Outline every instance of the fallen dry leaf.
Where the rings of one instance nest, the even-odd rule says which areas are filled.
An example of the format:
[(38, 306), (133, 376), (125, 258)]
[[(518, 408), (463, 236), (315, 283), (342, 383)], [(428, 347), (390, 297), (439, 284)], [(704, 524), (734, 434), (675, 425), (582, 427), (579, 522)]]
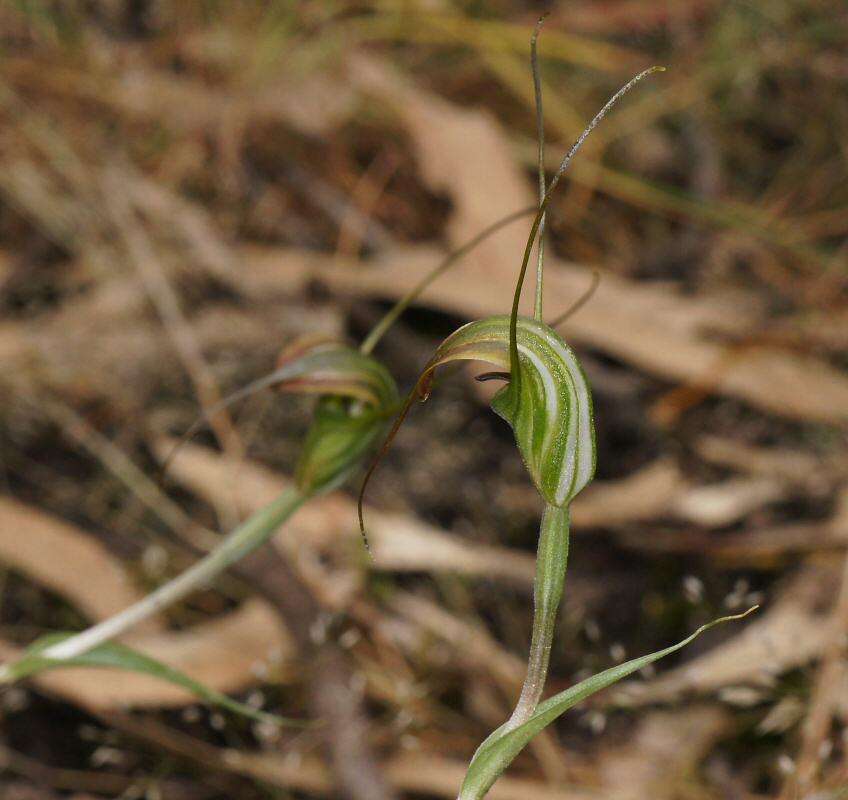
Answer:
[[(747, 348), (728, 360), (726, 346), (717, 342), (708, 330), (743, 333), (755, 329), (756, 305), (750, 298), (686, 298), (669, 290), (647, 286), (606, 273), (592, 301), (566, 324), (569, 339), (594, 347), (662, 377), (690, 384), (705, 385), (715, 392), (739, 398), (769, 412), (785, 416), (839, 423), (848, 419), (848, 379), (821, 360), (773, 347)], [(393, 107), (416, 146), (423, 177), (435, 191), (448, 193), (455, 207), (448, 227), (449, 239), (455, 247), (499, 218), (535, 202), (528, 182), (515, 162), (506, 133), (488, 112), (461, 108), (405, 80), (386, 62), (360, 55), (349, 60), (348, 71), (352, 84), (374, 94)], [(521, 226), (510, 226), (469, 254), (461, 267), (443, 277), (426, 296), (428, 301), (471, 317), (507, 310), (524, 244)], [(585, 267), (549, 260), (546, 273), (547, 308), (566, 308), (590, 284), (591, 272)], [(398, 253), (394, 262), (405, 267), (380, 276), (383, 294), (403, 293), (396, 279), (401, 275), (413, 285), (420, 277)]]
[[(526, 587), (532, 584), (535, 569), (533, 556), (504, 548), (467, 544), (457, 537), (403, 514), (388, 513), (369, 508), (366, 513), (373, 566), (379, 569), (397, 571), (448, 571), (506, 580)], [(335, 493), (329, 496), (316, 499), (299, 510), (278, 538), (283, 542), (308, 540), (313, 547), (338, 553), (344, 540), (360, 543), (355, 503), (343, 494)], [(185, 445), (169, 467), (171, 476), (204, 497), (213, 497), (229, 480), (220, 453), (195, 445)], [(238, 468), (238, 502), (243, 513), (251, 513), (274, 499), (289, 483), (288, 479), (264, 467), (245, 461)], [(170, 439), (156, 441), (153, 449), (163, 458), (174, 445)]]
[(835, 572), (823, 568), (806, 567), (793, 580), (783, 587), (779, 597), (762, 610), (739, 632), (734, 632), (728, 640), (694, 659), (652, 680), (626, 682), (606, 696), (612, 703), (631, 707), (654, 703), (674, 702), (687, 695), (712, 693), (723, 687), (742, 685), (772, 686), (777, 676), (789, 670), (805, 665), (819, 656), (829, 639), (822, 607), (832, 595), (835, 584)]
[[(739, 532), (719, 535), (707, 530), (664, 530), (654, 527), (648, 537), (643, 531), (623, 529), (617, 531), (618, 539), (626, 545), (640, 550), (667, 553), (699, 553), (727, 565), (747, 565), (770, 569), (792, 554), (836, 550), (841, 552), (848, 544), (848, 491), (843, 490), (837, 497), (835, 510), (831, 516), (822, 520), (750, 527)], [(735, 511), (745, 510), (751, 507), (746, 502)], [(694, 489), (696, 496), (702, 491)], [(759, 500), (768, 500), (766, 495)]]
[(602, 778), (604, 796), (618, 800), (673, 799), (682, 796), (684, 785), (710, 748), (727, 730), (732, 721), (730, 714), (716, 706), (694, 705), (682, 712), (655, 711), (645, 716), (629, 736), (626, 744), (604, 751), (597, 764), (597, 772)]
[(831, 455), (817, 455), (799, 450), (782, 447), (761, 447), (747, 444), (734, 439), (706, 435), (695, 441), (695, 447), (700, 457), (711, 463), (745, 472), (779, 478), (797, 485), (814, 489), (826, 486), (834, 480), (844, 480), (848, 472), (842, 452), (836, 452)]
[(620, 480), (612, 481), (595, 481), (576, 498), (572, 506), (572, 520), (576, 528), (594, 526), (615, 526), (633, 522), (667, 518), (690, 522), (706, 528), (726, 526), (743, 518), (755, 510), (782, 498), (786, 491), (786, 480), (779, 476), (760, 476), (731, 479), (720, 483), (697, 486), (691, 484), (684, 476), (673, 458), (662, 457)]
[(771, 478), (761, 477), (756, 478), (740, 477), (719, 483), (691, 488), (673, 500), (670, 510), (673, 515), (707, 528), (724, 526), (743, 518), (755, 510), (784, 497), (785, 489), (783, 482)]
[[(321, 794), (329, 793), (332, 789), (329, 771), (315, 758), (289, 758), (275, 754), (254, 754), (229, 750), (223, 754), (225, 766), (230, 770), (262, 780), (279, 787)], [(465, 762), (429, 755), (402, 755), (385, 762), (380, 766), (388, 779), (398, 790), (454, 799), (468, 766)], [(538, 781), (504, 776), (492, 788), (486, 797), (493, 800), (598, 800), (605, 795), (583, 790), (548, 786)]]
[(593, 481), (575, 500), (571, 507), (572, 521), (575, 527), (609, 526), (640, 520), (647, 520), (666, 514), (687, 484), (673, 459), (663, 458), (642, 468), (621, 480), (613, 482)]
[[(143, 594), (136, 586), (119, 560), (115, 558), (89, 534), (69, 523), (8, 497), (0, 497), (0, 562), (69, 601), (92, 621), (102, 620), (140, 599)], [(157, 619), (145, 621), (142, 630), (153, 631), (162, 628)]]

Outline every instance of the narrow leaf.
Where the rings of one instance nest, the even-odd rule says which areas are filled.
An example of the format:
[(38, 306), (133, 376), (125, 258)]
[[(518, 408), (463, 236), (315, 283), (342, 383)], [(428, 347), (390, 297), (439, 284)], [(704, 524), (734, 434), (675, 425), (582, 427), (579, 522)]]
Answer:
[(581, 682), (539, 704), (535, 712), (526, 723), (510, 730), (505, 724), (493, 732), (480, 746), (473, 757), (461, 789), (458, 800), (481, 800), (498, 778), (521, 751), (534, 737), (566, 711), (588, 697), (652, 663), (683, 648), (704, 632), (717, 625), (728, 621), (741, 619), (754, 611), (757, 605), (742, 614), (724, 617), (703, 626), (681, 642), (659, 651), (627, 662), (604, 671)]
[(43, 654), (45, 650), (72, 637), (74, 633), (52, 633), (40, 638), (24, 652), (19, 660), (4, 667), (1, 676), (3, 682), (14, 682), (51, 669), (74, 667), (109, 668), (125, 670), (149, 675), (186, 689), (202, 700), (258, 722), (269, 723), (279, 726), (306, 726), (308, 722), (289, 719), (258, 710), (230, 698), (224, 694), (205, 686), (182, 672), (121, 644), (113, 643), (102, 644), (82, 655), (65, 659), (54, 659)]

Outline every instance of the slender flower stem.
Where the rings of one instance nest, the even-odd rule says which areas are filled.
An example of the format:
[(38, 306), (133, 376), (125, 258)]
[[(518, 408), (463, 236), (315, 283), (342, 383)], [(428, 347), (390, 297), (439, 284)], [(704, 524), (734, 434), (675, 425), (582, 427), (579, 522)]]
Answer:
[(179, 601), (214, 578), (230, 566), (268, 540), (287, 519), (308, 499), (309, 495), (291, 487), (264, 508), (256, 513), (222, 540), (218, 547), (187, 570), (125, 610), (84, 631), (46, 650), (43, 655), (52, 659), (68, 659), (76, 657), (124, 633), (143, 620)]
[(619, 99), (641, 80), (652, 73), (665, 70), (664, 66), (655, 66), (642, 71), (619, 89), (595, 116), (581, 134), (564, 157), (547, 187), (544, 197), (541, 201), (532, 225), (525, 248), (514, 295), (510, 321), (510, 371), (513, 383), (518, 384), (520, 380), (520, 372), (518, 368), (517, 321), (522, 289), (534, 241), (537, 235), (548, 205), (561, 178), (585, 140)]
[(542, 694), (546, 680), (557, 614), (562, 595), (567, 564), (569, 541), (569, 509), (547, 504), (542, 518), (537, 556), (537, 567), (534, 585), (534, 618), (527, 672), (520, 696), (514, 711), (502, 730), (509, 730), (526, 722), (534, 712)]
[(536, 207), (528, 207), (509, 214), (486, 228), (459, 247), (448, 254), (438, 266), (422, 278), (420, 282), (397, 302), (379, 321), (369, 333), (360, 346), (360, 352), (364, 354), (370, 354), (383, 336), (400, 317), (407, 308), (439, 277), (487, 238), (513, 221), (529, 215), (536, 211)]

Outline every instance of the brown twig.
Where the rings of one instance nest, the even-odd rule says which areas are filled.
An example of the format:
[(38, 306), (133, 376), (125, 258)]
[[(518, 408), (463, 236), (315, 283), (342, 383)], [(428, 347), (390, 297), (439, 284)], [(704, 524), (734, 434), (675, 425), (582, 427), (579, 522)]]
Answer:
[(309, 700), (313, 715), (323, 723), (321, 729), (332, 772), (342, 796), (351, 800), (391, 800), (396, 797), (380, 772), (368, 744), (368, 725), (360, 699), (353, 688), (354, 673), (343, 651), (335, 641), (321, 633), (323, 611), (296, 574), (272, 545), (266, 545), (240, 562), (233, 571), (251, 583), (276, 609), (297, 642), (302, 662), (308, 668)]
[[(202, 410), (206, 412), (220, 403), (221, 395), (216, 382), (205, 360), (196, 338), (180, 306), (179, 300), (161, 265), (150, 239), (141, 225), (130, 202), (125, 195), (120, 172), (107, 171), (103, 178), (104, 196), (109, 199), (105, 204), (111, 211), (115, 226), (122, 240), (128, 259), (137, 272), (194, 385)], [(210, 417), (210, 425), (233, 465), (243, 457), (244, 449), (230, 417), (225, 410)], [(233, 527), (237, 522), (237, 517), (230, 497), (230, 507), (220, 509), (226, 517), (224, 527)]]
[(397, 156), (391, 153), (382, 153), (375, 157), (357, 181), (352, 190), (348, 209), (340, 220), (335, 254), (349, 257), (357, 254), (362, 246), (365, 235), (368, 231), (367, 226), (373, 218), (375, 209), (398, 166)]
[[(0, 745), (0, 766), (5, 771), (27, 779), (42, 787), (48, 786), (54, 789), (96, 793), (100, 795), (118, 796), (142, 782), (132, 776), (103, 771), (71, 769), (52, 767), (13, 749)], [(162, 781), (156, 780), (156, 788), (170, 800), (197, 800), (209, 796), (209, 790), (185, 781), (170, 780)], [(4, 780), (2, 798), (9, 800), (18, 797), (29, 800), (47, 800), (56, 797), (45, 789), (29, 794), (22, 791), (19, 795), (12, 792), (10, 783)]]
[[(796, 772), (785, 782), (780, 800), (789, 800), (810, 790), (821, 769), (823, 748), (828, 737), (833, 717), (841, 701), (848, 658), (848, 554), (843, 560), (843, 569), (840, 588), (827, 625), (830, 630), (817, 675), (812, 689), (810, 702), (802, 730), (802, 740)], [(843, 503), (845, 508), (840, 517), (848, 522), (848, 494)]]

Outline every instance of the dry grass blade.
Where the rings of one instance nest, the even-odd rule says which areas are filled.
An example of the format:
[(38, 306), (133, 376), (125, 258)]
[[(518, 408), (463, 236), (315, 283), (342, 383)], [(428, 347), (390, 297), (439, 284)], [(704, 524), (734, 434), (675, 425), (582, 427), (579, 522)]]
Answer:
[(223, 240), (208, 215), (196, 204), (190, 203), (175, 193), (135, 172), (130, 166), (123, 166), (120, 176), (120, 181), (139, 208), (149, 215), (163, 235), (171, 234), (179, 238), (187, 251), (192, 264), (201, 268), (233, 290), (238, 292), (238, 271), (234, 254)]
[[(196, 389), (201, 407), (205, 411), (216, 406), (221, 401), (221, 395), (214, 377), (207, 364), (192, 329), (181, 308), (180, 301), (161, 263), (152, 241), (137, 218), (133, 207), (124, 193), (124, 177), (120, 172), (110, 171), (103, 176), (103, 194), (110, 198), (109, 209), (124, 246), (127, 258), (138, 274), (171, 339)], [(228, 414), (224, 410), (210, 419), (210, 425), (233, 463), (243, 456), (244, 450), (239, 437)], [(224, 505), (223, 510), (227, 518), (225, 527), (234, 527), (236, 516)], [(225, 491), (219, 495), (218, 506), (229, 499), (229, 494)]]
[(192, 520), (178, 505), (117, 446), (89, 425), (86, 420), (70, 407), (58, 401), (41, 398), (37, 406), (62, 427), (64, 433), (102, 463), (104, 467), (131, 491), (144, 505), (150, 509), (169, 527), (172, 532), (201, 551), (210, 549), (219, 541), (217, 536)]

